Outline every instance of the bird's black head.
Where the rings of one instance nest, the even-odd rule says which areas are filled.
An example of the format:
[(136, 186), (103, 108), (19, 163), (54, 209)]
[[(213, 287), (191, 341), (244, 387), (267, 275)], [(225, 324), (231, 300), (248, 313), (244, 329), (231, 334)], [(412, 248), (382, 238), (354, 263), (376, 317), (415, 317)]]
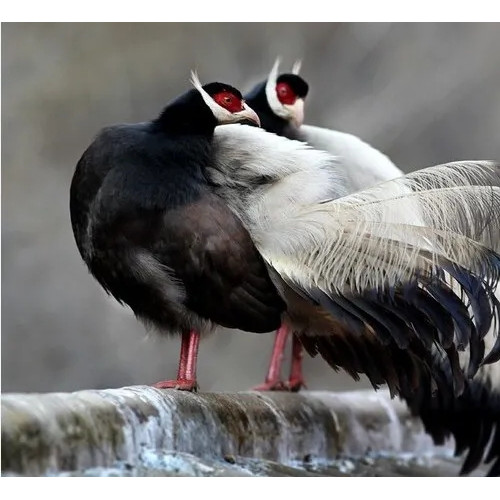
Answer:
[(155, 122), (159, 130), (180, 134), (198, 134), (211, 135), (217, 125), (241, 122), (248, 120), (260, 126), (259, 117), (245, 102), (240, 91), (228, 84), (215, 82), (201, 86), (197, 77), (193, 73), (192, 82), (195, 88), (190, 90), (176, 99), (167, 106)]
[(308, 93), (309, 87), (306, 81), (298, 75), (300, 64), (296, 63), (291, 73), (285, 73), (279, 74), (279, 58), (275, 63), (266, 81), (259, 84), (247, 95), (248, 102), (257, 110), (263, 123), (263, 127), (272, 132), (281, 133), (291, 124), (298, 128), (303, 122), (304, 116), (304, 100)]
[(283, 104), (294, 104), (297, 98), (305, 99), (308, 93), (309, 87), (306, 81), (298, 75), (289, 73), (286, 73), (279, 75), (276, 81), (276, 91), (279, 101)]

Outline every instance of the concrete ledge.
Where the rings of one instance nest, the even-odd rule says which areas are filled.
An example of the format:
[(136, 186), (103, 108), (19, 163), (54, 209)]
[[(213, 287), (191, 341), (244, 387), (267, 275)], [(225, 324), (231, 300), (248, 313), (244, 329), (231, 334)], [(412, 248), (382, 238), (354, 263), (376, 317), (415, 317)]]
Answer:
[(136, 466), (143, 450), (165, 450), (188, 453), (203, 459), (237, 456), (268, 460), (284, 464), (315, 460), (332, 460), (340, 456), (360, 456), (370, 451), (403, 452), (420, 452), (433, 450), (432, 441), (424, 432), (420, 422), (410, 417), (405, 405), (389, 398), (386, 392), (362, 391), (342, 393), (302, 392), (298, 394), (245, 392), (241, 393), (204, 393), (196, 394), (138, 386), (110, 390), (44, 394), (8, 394), (2, 396), (2, 472), (29, 475), (39, 475), (64, 471), (84, 470), (93, 467), (109, 467), (120, 460)]

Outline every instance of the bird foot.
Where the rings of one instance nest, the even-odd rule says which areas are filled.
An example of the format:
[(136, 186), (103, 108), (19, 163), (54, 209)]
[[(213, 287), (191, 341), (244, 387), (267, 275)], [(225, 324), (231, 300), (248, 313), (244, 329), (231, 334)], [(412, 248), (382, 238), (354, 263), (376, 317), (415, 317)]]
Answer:
[(176, 380), (171, 380), (161, 381), (154, 384), (153, 383), (153, 387), (160, 389), (173, 389), (187, 391), (195, 392), (199, 389), (196, 380), (180, 379)]
[(257, 391), (275, 391), (294, 392), (298, 392), (302, 388), (307, 388), (307, 387), (303, 378), (292, 378), (285, 382), (279, 380), (271, 381), (267, 381), (264, 383), (254, 387), (250, 390)]
[(285, 383), (280, 380), (275, 380), (273, 381), (267, 381), (264, 383), (256, 386), (251, 388), (251, 390), (256, 391), (286, 391), (288, 390)]

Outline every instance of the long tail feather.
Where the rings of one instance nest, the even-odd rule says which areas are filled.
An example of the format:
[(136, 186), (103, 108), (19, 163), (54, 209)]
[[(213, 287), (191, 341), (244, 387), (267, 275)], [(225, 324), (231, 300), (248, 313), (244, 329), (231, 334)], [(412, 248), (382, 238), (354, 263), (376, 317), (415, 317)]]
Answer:
[(445, 396), (451, 391), (452, 377), (451, 368), (447, 361), (435, 355), (432, 373), (440, 379), (440, 387), (438, 395), (431, 393), (425, 372), (417, 393), (408, 393), (401, 391), (400, 395), (406, 401), (414, 414), (420, 416), (428, 433), (432, 436), (436, 444), (442, 444), (448, 436), (455, 439), (455, 452), (457, 456), (467, 453), (460, 474), (468, 474), (482, 462), (487, 463), (493, 462), (488, 475), (496, 476), (500, 475), (500, 402), (500, 388), (499, 384), (500, 370), (496, 364), (481, 367), (475, 379), (465, 381), (465, 387), (461, 395), (451, 399)]

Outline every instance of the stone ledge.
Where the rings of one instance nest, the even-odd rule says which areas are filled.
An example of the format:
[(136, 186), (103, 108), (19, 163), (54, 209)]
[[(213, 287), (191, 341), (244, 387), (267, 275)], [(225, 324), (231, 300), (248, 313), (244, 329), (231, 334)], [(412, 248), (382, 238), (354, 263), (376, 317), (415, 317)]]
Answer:
[(390, 398), (387, 392), (362, 391), (338, 393), (304, 391), (298, 394), (245, 392), (237, 393), (187, 393), (179, 391), (161, 390), (146, 386), (136, 386), (119, 389), (41, 394), (7, 394), (2, 396), (2, 472), (27, 475), (38, 475), (100, 467), (110, 467), (118, 461), (138, 467), (144, 450), (165, 450), (190, 454), (203, 459), (221, 459), (234, 456), (273, 461), (284, 465), (317, 460), (328, 461), (343, 456), (360, 456), (370, 452), (417, 453), (435, 450), (431, 440), (425, 433), (420, 422), (410, 416), (404, 404)]

